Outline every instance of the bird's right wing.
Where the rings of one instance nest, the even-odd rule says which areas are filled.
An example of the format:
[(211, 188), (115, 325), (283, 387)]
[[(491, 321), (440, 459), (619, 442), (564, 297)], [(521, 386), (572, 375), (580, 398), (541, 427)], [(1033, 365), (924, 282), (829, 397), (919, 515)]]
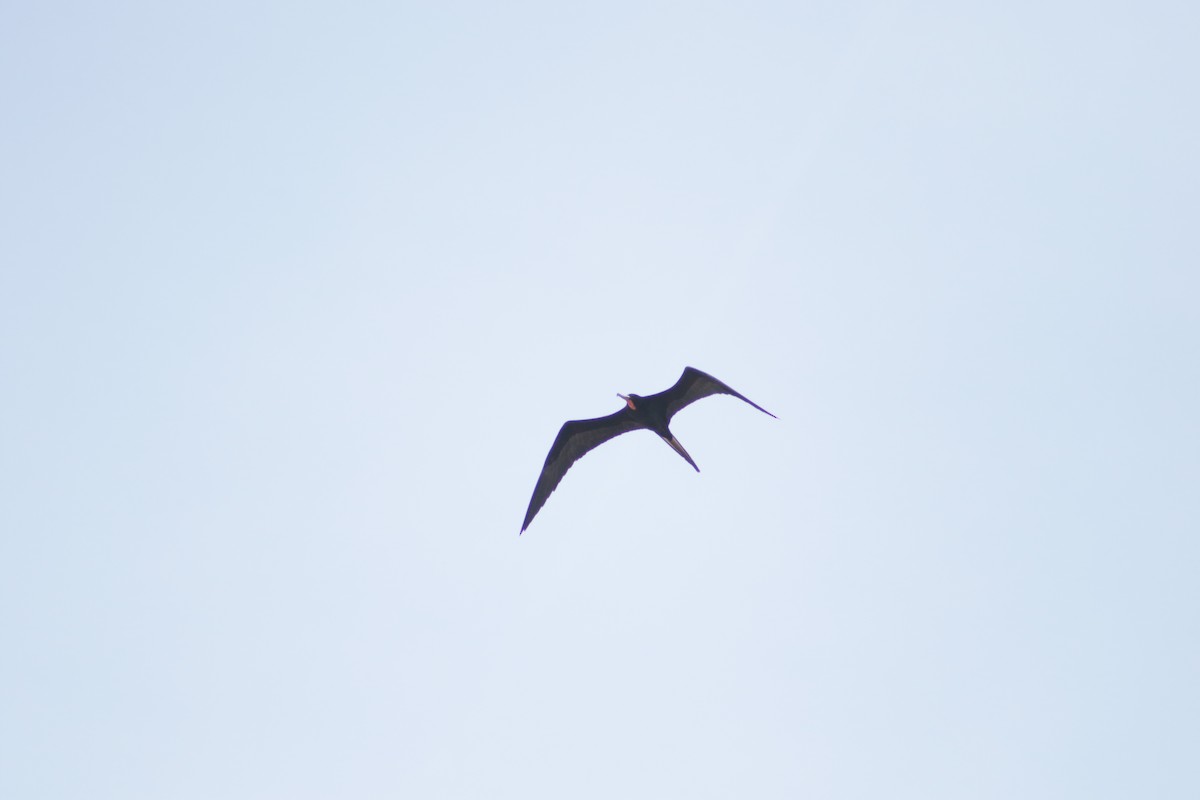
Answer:
[(521, 529), (523, 533), (572, 465), (586, 453), (613, 438), (643, 426), (629, 418), (624, 409), (608, 416), (594, 419), (568, 421), (561, 428), (550, 450), (536, 485)]

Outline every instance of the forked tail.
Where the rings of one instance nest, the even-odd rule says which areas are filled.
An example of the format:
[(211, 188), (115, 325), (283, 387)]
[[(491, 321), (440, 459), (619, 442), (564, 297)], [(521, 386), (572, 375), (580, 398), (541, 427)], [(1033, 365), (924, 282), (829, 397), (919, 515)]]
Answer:
[(700, 471), (698, 467), (679, 441), (673, 435), (663, 436), (660, 434), (661, 438), (674, 450), (682, 457), (698, 472)]

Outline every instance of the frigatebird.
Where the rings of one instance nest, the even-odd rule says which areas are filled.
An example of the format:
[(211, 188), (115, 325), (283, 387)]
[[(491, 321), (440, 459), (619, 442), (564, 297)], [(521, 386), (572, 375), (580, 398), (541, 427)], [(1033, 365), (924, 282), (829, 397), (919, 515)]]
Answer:
[(689, 404), (713, 394), (726, 394), (737, 398), (770, 416), (775, 416), (714, 377), (692, 367), (687, 367), (674, 385), (667, 390), (648, 396), (618, 394), (625, 402), (625, 407), (611, 415), (593, 419), (567, 421), (561, 428), (549, 452), (536, 485), (521, 530), (523, 534), (572, 465), (586, 453), (615, 437), (634, 430), (647, 429), (657, 434), (699, 473), (699, 468), (668, 427), (673, 416)]

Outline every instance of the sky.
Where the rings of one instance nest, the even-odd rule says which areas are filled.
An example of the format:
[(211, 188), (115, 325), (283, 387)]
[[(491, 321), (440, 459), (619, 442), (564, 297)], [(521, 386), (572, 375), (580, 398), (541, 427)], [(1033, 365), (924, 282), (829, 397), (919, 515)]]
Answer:
[[(900, 3), (5, 3), (0, 22), (0, 796), (15, 798), (1064, 798), (1193, 798), (1200, 795), (1200, 369), (1199, 11), (1185, 2)], [(666, 389), (688, 365), (712, 373), (779, 418), (721, 396), (690, 406), (671, 426), (702, 471), (698, 474), (648, 432), (619, 437), (577, 463), (524, 535), (517, 533), (544, 457), (561, 423), (617, 411), (617, 395)]]

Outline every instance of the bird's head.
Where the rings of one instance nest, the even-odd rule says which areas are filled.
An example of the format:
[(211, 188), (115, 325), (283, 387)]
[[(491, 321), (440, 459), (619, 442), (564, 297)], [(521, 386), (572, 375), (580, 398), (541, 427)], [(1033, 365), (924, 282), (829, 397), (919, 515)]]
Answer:
[(617, 396), (625, 400), (627, 407), (631, 410), (637, 410), (637, 406), (634, 401), (639, 401), (643, 398), (635, 394), (627, 395), (618, 393)]

